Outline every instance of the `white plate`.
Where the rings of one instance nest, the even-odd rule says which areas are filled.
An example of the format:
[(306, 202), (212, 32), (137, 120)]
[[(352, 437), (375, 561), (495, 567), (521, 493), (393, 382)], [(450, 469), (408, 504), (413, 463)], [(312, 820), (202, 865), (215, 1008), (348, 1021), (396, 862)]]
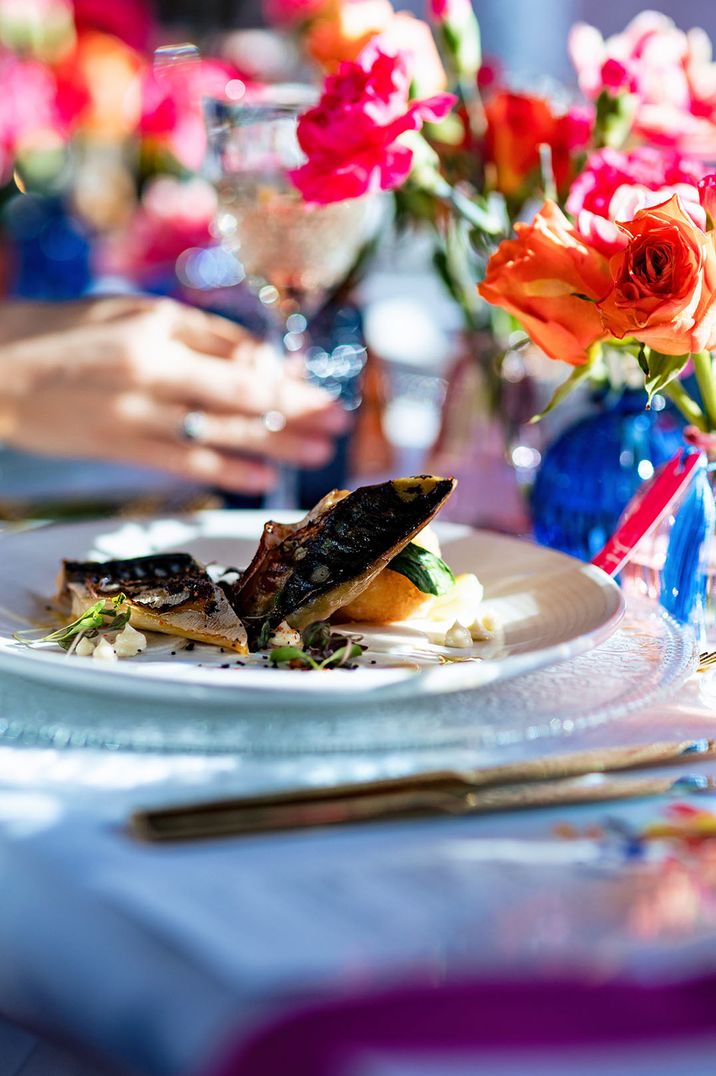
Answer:
[[(455, 572), (475, 572), (485, 587), (485, 599), (480, 609), (492, 615), (501, 627), (499, 643), (477, 644), (468, 651), (447, 651), (431, 646), (418, 628), (407, 624), (363, 631), (369, 647), (364, 668), (323, 673), (266, 668), (266, 662), (236, 666), (236, 656), (206, 646), (171, 656), (172, 641), (161, 639), (139, 658), (105, 665), (90, 658), (69, 657), (57, 648), (29, 649), (16, 642), (12, 633), (42, 619), (62, 559), (129, 557), (164, 551), (187, 551), (205, 563), (242, 566), (252, 558), (265, 516), (263, 512), (218, 511), (185, 517), (130, 521), (114, 520), (45, 527), (0, 535), (0, 669), (29, 679), (75, 690), (118, 694), (179, 704), (200, 701), (242, 709), (273, 706), (284, 701), (293, 708), (348, 705), (358, 700), (445, 692), (483, 687), (583, 653), (609, 637), (623, 616), (624, 601), (617, 585), (600, 570), (524, 541), (450, 524), (438, 525), (444, 556)], [(479, 657), (478, 661), (439, 665), (439, 653)]]

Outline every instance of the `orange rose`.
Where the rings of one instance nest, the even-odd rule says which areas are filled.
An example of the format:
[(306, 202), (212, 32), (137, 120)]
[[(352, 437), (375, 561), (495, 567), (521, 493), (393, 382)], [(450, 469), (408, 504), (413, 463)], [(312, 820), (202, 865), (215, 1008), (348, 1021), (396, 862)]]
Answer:
[(97, 31), (87, 31), (79, 35), (74, 53), (65, 66), (88, 91), (88, 103), (79, 116), (82, 129), (98, 140), (109, 141), (120, 139), (132, 133), (138, 123), (141, 111), (140, 77), (144, 64), (141, 55), (117, 38)]
[(641, 342), (665, 354), (676, 355), (698, 352), (716, 347), (716, 253), (714, 233), (701, 231), (682, 207), (677, 195), (661, 205), (639, 211), (632, 220), (619, 225), (629, 238), (626, 247), (609, 261), (614, 286), (599, 305), (607, 331), (617, 338), (634, 336)]
[(531, 223), (516, 223), (516, 239), (503, 241), (488, 263), (485, 280), (479, 286), (479, 292), (485, 300), (506, 310), (517, 318), (534, 342), (549, 356), (576, 365), (583, 365), (588, 359), (587, 351), (593, 344), (607, 336), (595, 301), (607, 293), (611, 282), (606, 258), (585, 243), (565, 216), (553, 202), (547, 201)]
[(328, 0), (307, 34), (306, 45), (309, 54), (324, 70), (333, 71), (342, 60), (355, 61), (362, 50), (372, 38), (386, 30), (396, 15), (389, 0)]

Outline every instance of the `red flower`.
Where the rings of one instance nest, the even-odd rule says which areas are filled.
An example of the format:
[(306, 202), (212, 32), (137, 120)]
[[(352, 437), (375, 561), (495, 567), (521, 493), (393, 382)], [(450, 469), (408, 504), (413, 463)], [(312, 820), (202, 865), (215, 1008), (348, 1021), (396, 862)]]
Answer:
[(440, 94), (422, 101), (409, 101), (410, 80), (405, 59), (401, 53), (390, 54), (377, 39), (364, 49), (356, 62), (343, 62), (335, 75), (328, 76), (318, 105), (306, 112), (298, 122), (298, 139), (308, 161), (289, 175), (307, 202), (322, 204), (358, 197), (368, 193), (397, 188), (406, 179), (412, 166), (413, 150), (399, 139), (406, 132), (419, 130), (425, 121), (437, 121), (445, 116), (456, 100), (451, 94)]
[(98, 30), (116, 37), (135, 49), (142, 51), (150, 47), (154, 26), (152, 14), (152, 5), (146, 0), (123, 0), (113, 3), (103, 0), (73, 0), (75, 26), (81, 32), (87, 30)]
[(298, 23), (306, 22), (322, 10), (324, 6), (324, 0), (263, 0), (263, 13), (267, 22), (272, 25), (288, 26)]
[(592, 126), (592, 110), (575, 108), (562, 115), (556, 115), (547, 99), (527, 94), (500, 90), (489, 99), (485, 107), (487, 124), (486, 145), (486, 157), (495, 167), (495, 187), (506, 196), (519, 194), (530, 177), (537, 174), (540, 165), (539, 146), (544, 143), (551, 148), (553, 168), (558, 190), (566, 190), (574, 173), (573, 157), (589, 142)]

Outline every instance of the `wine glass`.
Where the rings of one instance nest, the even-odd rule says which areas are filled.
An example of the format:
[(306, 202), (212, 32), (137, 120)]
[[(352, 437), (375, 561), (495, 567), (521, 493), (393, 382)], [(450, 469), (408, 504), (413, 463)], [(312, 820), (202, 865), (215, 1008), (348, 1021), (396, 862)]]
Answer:
[[(377, 224), (376, 198), (366, 197), (323, 205), (307, 205), (287, 174), (305, 161), (296, 135), (299, 116), (316, 101), (316, 92), (309, 86), (281, 84), (248, 91), (239, 103), (210, 98), (203, 102), (208, 136), (208, 171), (218, 193), (216, 228), (224, 246), (236, 256), (244, 270), (245, 281), (266, 308), (277, 357), (306, 352), (308, 317), (318, 309), (328, 293), (345, 278)], [(285, 466), (269, 503), (273, 507), (295, 507), (297, 472)], [(270, 412), (266, 421), (280, 428), (282, 417), (279, 412)], [(265, 376), (281, 378), (281, 370), (265, 370)]]

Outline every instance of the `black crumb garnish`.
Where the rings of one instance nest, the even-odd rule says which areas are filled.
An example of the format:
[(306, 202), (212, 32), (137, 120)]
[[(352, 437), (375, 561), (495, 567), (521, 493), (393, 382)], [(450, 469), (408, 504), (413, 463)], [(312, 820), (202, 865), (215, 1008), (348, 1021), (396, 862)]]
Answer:
[(175, 656), (176, 655), (176, 651), (174, 650), (173, 649), (170, 653), (171, 656)]
[(195, 649), (195, 645), (196, 645), (194, 641), (189, 641), (185, 647), (186, 651), (192, 651)]
[(235, 660), (235, 665), (240, 666), (244, 666), (245, 664), (245, 662), (239, 660)]
[(227, 669), (230, 668), (230, 664), (228, 663), (224, 664), (221, 664), (219, 667), (223, 669)]
[(375, 665), (377, 663), (375, 659), (371, 659), (369, 663)]

